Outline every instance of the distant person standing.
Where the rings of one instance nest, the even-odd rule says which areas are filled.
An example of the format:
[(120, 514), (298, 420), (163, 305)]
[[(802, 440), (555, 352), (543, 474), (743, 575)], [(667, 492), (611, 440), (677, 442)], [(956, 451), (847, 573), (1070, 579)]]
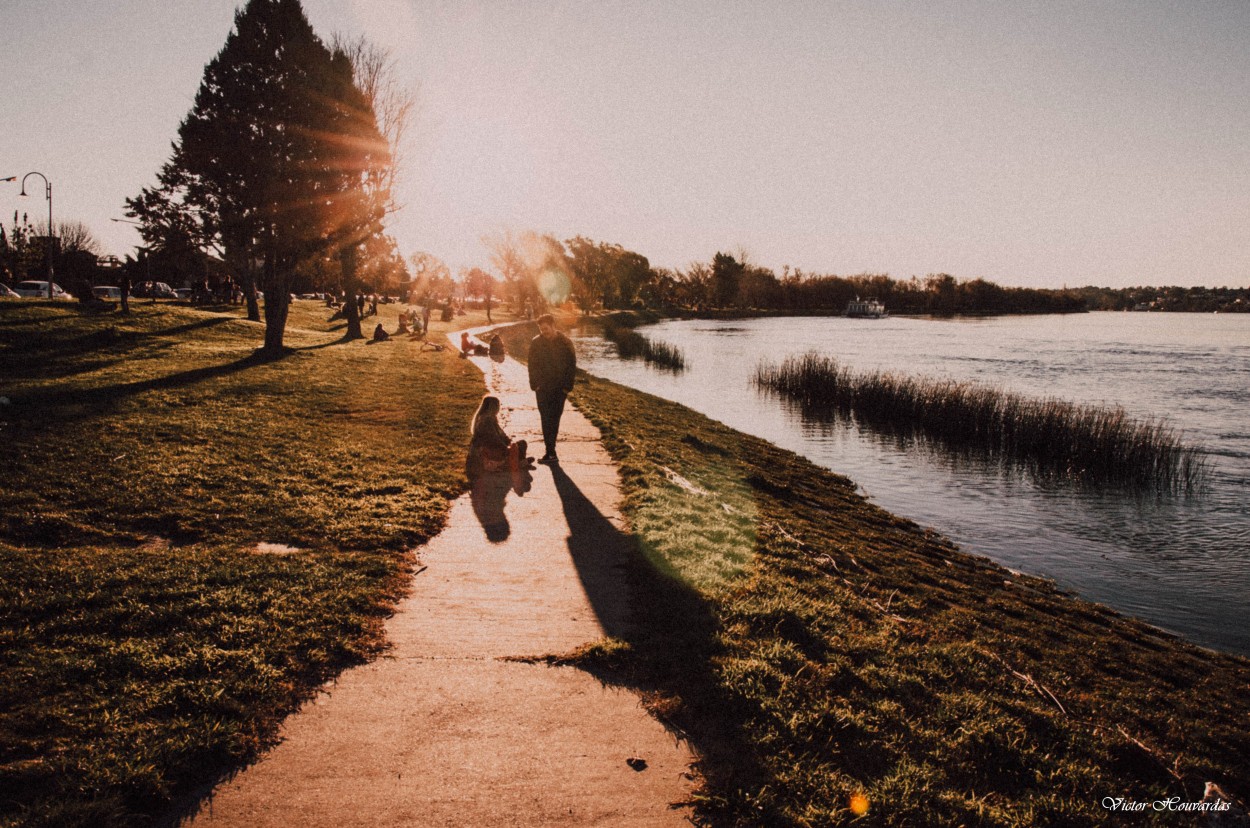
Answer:
[(532, 340), (529, 349), (529, 376), (531, 389), (535, 390), (546, 453), (537, 462), (552, 465), (559, 464), (556, 449), (559, 425), (567, 395), (572, 390), (576, 368), (576, 356), (572, 341), (555, 327), (555, 321), (551, 314), (544, 314), (538, 318), (539, 335)]

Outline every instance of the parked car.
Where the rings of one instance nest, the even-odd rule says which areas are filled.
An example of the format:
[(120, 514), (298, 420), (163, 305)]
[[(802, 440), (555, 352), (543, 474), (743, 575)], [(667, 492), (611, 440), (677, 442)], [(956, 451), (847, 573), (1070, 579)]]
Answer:
[(122, 297), (122, 293), (120, 288), (115, 286), (96, 286), (92, 288), (93, 295), (96, 299), (108, 301), (120, 301)]
[(0, 298), (20, 298), (20, 294), (16, 293), (6, 285), (0, 283)]
[(136, 286), (132, 292), (135, 297), (155, 299), (159, 298), (172, 299), (178, 298), (176, 293), (167, 283), (154, 281), (145, 281)]
[[(48, 294), (48, 281), (27, 280), (20, 282), (14, 286), (14, 291), (20, 296), (34, 298), (46, 298)], [(72, 297), (57, 284), (52, 283), (52, 299), (71, 299)]]

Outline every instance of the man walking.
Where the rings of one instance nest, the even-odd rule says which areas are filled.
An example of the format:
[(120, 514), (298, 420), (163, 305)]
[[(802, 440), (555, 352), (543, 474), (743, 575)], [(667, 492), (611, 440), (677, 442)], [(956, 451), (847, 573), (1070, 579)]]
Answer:
[(555, 451), (559, 427), (566, 397), (573, 385), (576, 366), (576, 356), (572, 341), (564, 334), (556, 330), (554, 318), (549, 314), (543, 314), (538, 320), (540, 334), (530, 342), (528, 364), (531, 389), (535, 391), (545, 447), (545, 455), (537, 461), (543, 464), (556, 465), (559, 461)]

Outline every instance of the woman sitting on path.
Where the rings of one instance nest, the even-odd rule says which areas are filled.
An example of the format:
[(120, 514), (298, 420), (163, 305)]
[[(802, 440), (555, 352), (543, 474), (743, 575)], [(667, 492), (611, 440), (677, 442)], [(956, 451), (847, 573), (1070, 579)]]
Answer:
[(513, 442), (499, 424), (500, 399), (492, 395), (485, 395), (474, 416), (471, 428), (471, 439), (465, 472), (472, 481), (483, 473), (509, 469), (514, 471), (532, 468), (532, 459), (526, 456), (527, 444), (524, 440)]

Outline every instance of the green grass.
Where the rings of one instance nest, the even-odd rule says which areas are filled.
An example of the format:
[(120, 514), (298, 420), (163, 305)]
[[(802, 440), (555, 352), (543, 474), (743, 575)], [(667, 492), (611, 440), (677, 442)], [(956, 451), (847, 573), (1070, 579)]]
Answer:
[[(704, 786), (696, 798), (699, 819), (710, 825), (1062, 826), (1118, 823), (1099, 803), (1108, 796), (1150, 801), (1173, 795), (1198, 802), (1208, 779), (1243, 797), (1250, 793), (1250, 739), (1244, 726), (1250, 661), (1193, 647), (1130, 618), (1064, 594), (1047, 581), (1018, 575), (960, 551), (939, 535), (882, 511), (855, 493), (852, 483), (763, 441), (733, 431), (682, 407), (596, 378), (582, 381), (573, 399), (602, 429), (606, 446), (621, 465), (625, 508), (640, 550), (632, 570), (635, 598), (647, 621), (637, 634), (557, 658), (642, 690), (653, 712), (690, 737), (700, 752)], [(1134, 814), (1133, 824), (1177, 824), (1173, 814)], [(856, 795), (867, 797), (866, 818), (850, 810)]]
[(907, 435), (920, 435), (953, 447), (978, 449), (991, 459), (1014, 462), (1045, 476), (1057, 476), (1101, 484), (1112, 483), (1169, 490), (1191, 490), (1201, 485), (1206, 473), (1206, 455), (1200, 448), (1185, 444), (1164, 420), (1134, 420), (1121, 408), (1074, 404), (1063, 400), (1030, 398), (986, 385), (845, 368), (834, 358), (810, 353), (775, 364), (764, 363), (756, 367), (754, 384), (798, 402), (806, 415), (822, 420), (852, 415), (873, 427)]
[[(283, 359), (257, 360), (263, 330), (228, 308), (217, 313), (136, 302), (131, 317), (89, 312), (75, 303), (0, 302), (0, 403), (0, 748), (0, 825), (140, 825), (193, 802), (216, 778), (252, 760), (274, 739), (278, 722), (329, 677), (382, 651), (382, 622), (403, 591), (412, 548), (441, 529), (449, 497), (461, 491), (465, 426), (481, 394), (481, 374), (450, 352), (421, 351), (416, 341), (341, 343), (342, 323), (327, 323), (331, 312), (313, 301), (294, 304)], [(393, 331), (397, 308), (384, 306), (382, 319)]]

